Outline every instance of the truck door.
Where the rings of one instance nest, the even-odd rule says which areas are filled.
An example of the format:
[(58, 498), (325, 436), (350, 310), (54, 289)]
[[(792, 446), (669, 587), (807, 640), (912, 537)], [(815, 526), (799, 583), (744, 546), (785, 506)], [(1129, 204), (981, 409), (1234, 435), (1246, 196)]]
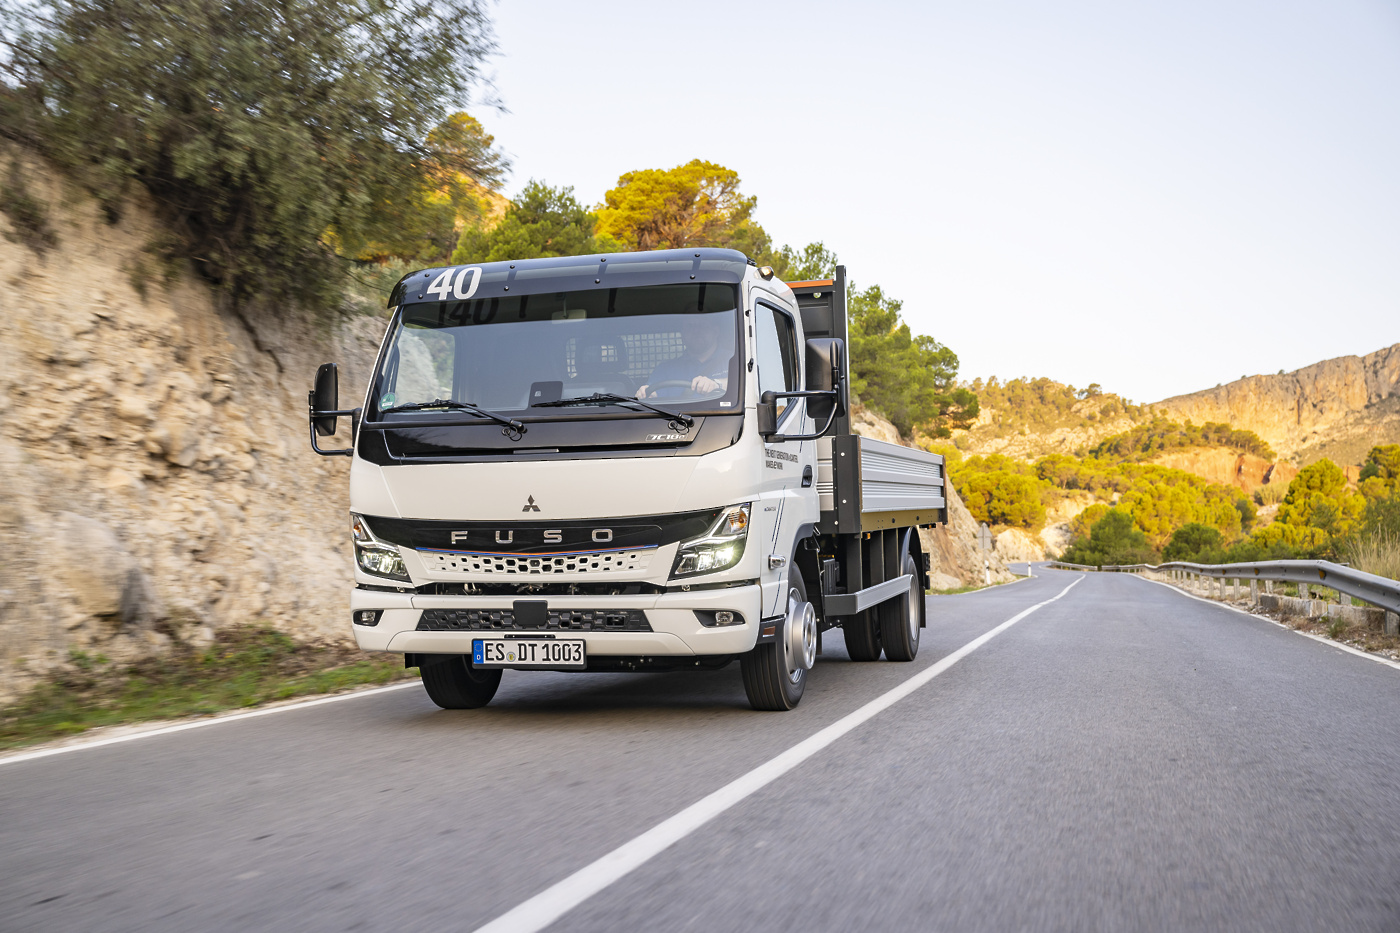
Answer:
[[(778, 443), (765, 442), (761, 484), (762, 500), (758, 510), (760, 520), (757, 526), (764, 550), (761, 568), (765, 617), (785, 612), (788, 565), (770, 566), (769, 556), (791, 560), (793, 553), (794, 537), (808, 510), (802, 507), (803, 469), (811, 466), (802, 442), (783, 441)], [(792, 315), (774, 304), (758, 301), (754, 308), (758, 391), (796, 391), (801, 385), (798, 327)], [(800, 399), (779, 399), (778, 429), (780, 433), (806, 434), (805, 404)]]

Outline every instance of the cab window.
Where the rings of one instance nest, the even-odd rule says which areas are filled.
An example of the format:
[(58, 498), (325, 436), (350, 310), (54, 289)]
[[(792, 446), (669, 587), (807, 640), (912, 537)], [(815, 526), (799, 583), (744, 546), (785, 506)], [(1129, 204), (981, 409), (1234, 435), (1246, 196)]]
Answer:
[[(796, 349), (796, 328), (793, 319), (786, 313), (766, 304), (758, 304), (755, 311), (757, 322), (757, 362), (759, 391), (796, 391), (799, 386), (798, 359)], [(778, 399), (778, 411), (781, 418), (792, 399)]]

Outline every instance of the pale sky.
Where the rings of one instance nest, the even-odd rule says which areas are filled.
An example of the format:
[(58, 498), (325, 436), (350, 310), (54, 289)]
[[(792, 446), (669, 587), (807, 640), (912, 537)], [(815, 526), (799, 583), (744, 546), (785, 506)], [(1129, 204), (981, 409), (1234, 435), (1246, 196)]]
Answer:
[(625, 170), (673, 167), (698, 156), (738, 171), (744, 193), (758, 196), (756, 218), (778, 243), (826, 242), (860, 285), (878, 283), (903, 302), (906, 321), (958, 352), (964, 377), (1043, 375), (1082, 387), (1093, 381), (1141, 403), (1346, 354), (1364, 354), (1400, 340), (1400, 4), (1397, 0), (1085, 2), (715, 2), (683, 4), (502, 0), (495, 9), (501, 53), (491, 64), (507, 112), (475, 111), (515, 162), (508, 195), (532, 178), (573, 187), (583, 204), (596, 204)]

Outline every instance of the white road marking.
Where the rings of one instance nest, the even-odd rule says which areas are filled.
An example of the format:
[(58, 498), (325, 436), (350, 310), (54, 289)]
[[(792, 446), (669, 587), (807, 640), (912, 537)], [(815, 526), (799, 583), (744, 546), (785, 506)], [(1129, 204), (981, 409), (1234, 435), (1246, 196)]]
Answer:
[(1251, 618), (1265, 621), (1293, 633), (1348, 653), (1389, 666), (1400, 670), (1399, 662), (1340, 643), (1328, 638), (1295, 629), (1267, 616), (1257, 615), (1235, 606), (1198, 596), (1168, 582), (1139, 577), (1145, 581), (1163, 586), (1179, 594), (1195, 600), (1243, 614)]
[(1026, 609), (948, 655), (896, 687), (782, 753), (579, 870), (478, 929), (475, 933), (534, 933), (554, 922), (559, 917), (816, 754), (860, 725), (933, 680), (993, 638), (1041, 608), (1063, 597), (1083, 578), (1083, 574), (1057, 595)]
[(52, 746), (0, 757), (0, 766), (73, 752), (118, 744), (236, 721), (333, 703), (421, 685), (420, 680), (410, 680), (402, 683), (266, 708), (185, 722), (60, 746)]

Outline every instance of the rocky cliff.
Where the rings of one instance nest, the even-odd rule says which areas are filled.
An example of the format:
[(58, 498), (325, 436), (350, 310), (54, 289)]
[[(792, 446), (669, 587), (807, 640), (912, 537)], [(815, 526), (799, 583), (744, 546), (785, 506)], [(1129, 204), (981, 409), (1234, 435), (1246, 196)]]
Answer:
[(1270, 444), (1282, 458), (1302, 465), (1327, 456), (1342, 464), (1359, 464), (1373, 444), (1400, 442), (1400, 343), (1367, 355), (1342, 357), (1317, 363), (1291, 373), (1248, 377), (1216, 388), (1166, 399), (1151, 406), (1178, 420), (1215, 421), (1254, 431)]
[(319, 323), (289, 307), (231, 313), (190, 273), (150, 279), (147, 246), (159, 230), (141, 202), (129, 203), (114, 224), (92, 199), (66, 185), (35, 161), (15, 153), (29, 195), (44, 208), (57, 244), (46, 249), (0, 213), (0, 303), (0, 546), (7, 557), (0, 575), (0, 697), (12, 695), (38, 673), (82, 650), (121, 659), (161, 649), (174, 636), (199, 642), (223, 624), (264, 621), (299, 637), (346, 638), (350, 570), (346, 513), (348, 460), (318, 458), (307, 450), (306, 390), (318, 362), (340, 360), (343, 386), (364, 386), (385, 321), (376, 314), (345, 315)]
[(1299, 471), (1296, 467), (1286, 462), (1272, 462), (1251, 454), (1243, 454), (1231, 448), (1203, 447), (1171, 451), (1155, 458), (1151, 462), (1166, 467), (1177, 469), (1197, 475), (1211, 482), (1238, 488), (1247, 493), (1252, 493), (1261, 486), (1281, 482), (1285, 487)]

